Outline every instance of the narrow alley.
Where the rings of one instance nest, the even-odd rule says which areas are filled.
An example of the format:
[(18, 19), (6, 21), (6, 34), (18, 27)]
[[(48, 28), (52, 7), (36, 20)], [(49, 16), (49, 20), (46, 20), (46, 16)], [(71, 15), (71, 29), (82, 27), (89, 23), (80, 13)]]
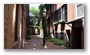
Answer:
[(4, 4), (4, 49), (84, 49), (84, 5), (82, 4)]

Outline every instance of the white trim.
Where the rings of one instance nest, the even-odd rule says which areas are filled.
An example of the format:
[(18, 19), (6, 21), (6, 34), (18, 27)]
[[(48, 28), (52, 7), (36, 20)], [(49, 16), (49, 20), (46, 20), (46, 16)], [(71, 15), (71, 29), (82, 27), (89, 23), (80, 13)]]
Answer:
[(52, 24), (57, 24), (59, 22), (55, 22)]
[(15, 22), (16, 14), (16, 4), (14, 4), (13, 13), (13, 21), (12, 25), (13, 29), (12, 27), (13, 32), (11, 33), (14, 33), (15, 29), (14, 31), (15, 26)]
[(64, 22), (64, 19), (60, 19), (62, 20), (59, 20), (59, 22)]
[(66, 30), (70, 30), (72, 28), (69, 27), (67, 28), (64, 29)]
[(84, 15), (77, 17), (77, 4), (75, 4), (75, 7), (76, 11), (75, 9), (76, 13), (76, 18), (74, 19), (79, 19), (84, 17)]
[(80, 16), (75, 18), (75, 19), (79, 19), (84, 17), (84, 15)]

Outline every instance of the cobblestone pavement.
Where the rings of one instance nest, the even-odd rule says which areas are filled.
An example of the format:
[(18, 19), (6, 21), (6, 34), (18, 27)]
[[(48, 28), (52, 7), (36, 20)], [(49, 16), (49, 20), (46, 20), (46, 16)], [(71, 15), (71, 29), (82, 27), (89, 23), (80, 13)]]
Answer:
[(31, 40), (26, 40), (25, 49), (64, 49), (65, 47), (53, 44), (54, 43), (49, 42), (49, 40), (46, 40), (46, 47), (48, 48), (44, 48), (42, 45), (43, 43), (42, 39), (43, 41), (43, 39), (35, 35), (31, 35)]

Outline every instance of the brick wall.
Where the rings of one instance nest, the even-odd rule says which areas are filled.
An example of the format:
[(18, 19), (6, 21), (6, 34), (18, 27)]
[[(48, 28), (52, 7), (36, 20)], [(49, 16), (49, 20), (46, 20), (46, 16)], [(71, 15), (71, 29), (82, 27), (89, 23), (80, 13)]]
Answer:
[[(71, 47), (74, 48), (84, 48), (84, 20), (83, 18), (82, 23), (77, 22), (76, 19), (75, 20), (76, 16), (76, 5), (74, 4), (68, 4), (68, 22), (72, 22), (68, 24), (72, 27), (65, 26), (65, 28), (69, 28), (70, 29), (70, 33), (71, 37), (70, 36), (71, 42)], [(80, 33), (80, 31), (79, 29), (78, 31), (78, 26), (81, 30), (82, 29)], [(76, 23), (74, 22), (76, 21)], [(79, 31), (79, 35), (78, 33)], [(81, 43), (81, 47), (80, 45)], [(83, 26), (80, 26), (81, 25)], [(80, 40), (81, 40), (81, 41), (80, 42)]]
[[(29, 7), (27, 8), (24, 3), (23, 5), (21, 4), (15, 4), (17, 5), (13, 4), (5, 4), (4, 7), (4, 47), (5, 49), (9, 49), (18, 48), (19, 49), (24, 48), (25, 36), (26, 38), (27, 31), (26, 33), (27, 29), (27, 23), (26, 25), (27, 22), (26, 21), (28, 17), (27, 18), (28, 14), (26, 14), (30, 11), (28, 10), (28, 12), (27, 9), (29, 9)], [(18, 40), (14, 42), (15, 38), (14, 40), (15, 36), (17, 37), (18, 39)], [(16, 25), (15, 21), (16, 23), (17, 21), (17, 26), (17, 27), (14, 25)], [(15, 30), (15, 27), (18, 29), (16, 30), (18, 31)], [(17, 9), (15, 8), (16, 6), (17, 8)], [(16, 22), (16, 17), (17, 19), (17, 20)], [(18, 35), (14, 35), (16, 34), (17, 33), (17, 34)], [(17, 7), (17, 6), (18, 6), (19, 7)], [(15, 11), (15, 9), (16, 9), (16, 10)], [(16, 16), (16, 14), (17, 14), (17, 15)], [(15, 43), (16, 43), (16, 44), (15, 45)], [(16, 32), (15, 31), (17, 32), (15, 33)]]
[[(70, 30), (70, 45), (71, 45), (71, 47), (73, 47), (73, 48), (84, 48), (84, 18), (83, 20), (82, 23), (79, 22), (75, 18), (76, 18), (76, 4), (67, 4), (67, 24), (65, 24), (65, 28), (64, 25), (61, 24), (57, 24), (57, 27), (54, 24), (53, 27), (52, 26), (50, 26), (50, 32), (52, 32), (52, 30), (54, 29), (54, 34), (57, 32), (59, 35), (61, 31), (63, 30), (66, 36), (66, 30)], [(59, 9), (63, 4), (56, 4), (56, 7), (55, 7), (56, 9), (54, 10), (55, 13), (55, 10)], [(81, 45), (81, 47), (80, 46), (78, 42), (80, 42)], [(57, 31), (55, 31), (55, 29), (57, 29)], [(78, 29), (82, 29), (82, 30), (78, 30)], [(50, 20), (50, 23), (52, 20)], [(52, 18), (51, 16), (50, 18)], [(82, 24), (82, 26), (80, 26)], [(81, 40), (81, 42), (79, 40)], [(79, 32), (79, 34), (78, 33)], [(80, 34), (82, 34), (80, 35)], [(81, 37), (79, 38), (79, 37)], [(77, 45), (75, 46), (75, 45)], [(78, 28), (79, 27), (79, 28)], [(78, 42), (77, 42), (78, 41)], [(78, 46), (79, 46), (79, 47)]]
[(67, 9), (68, 7), (67, 13), (68, 11), (67, 15), (69, 16), (67, 16), (68, 22), (71, 21), (73, 21), (76, 17), (76, 11), (75, 4), (68, 4)]
[(60, 8), (63, 4), (57, 4), (57, 6), (56, 10)]
[(7, 49), (13, 48), (14, 43), (14, 39), (13, 28), (13, 12), (14, 4), (4, 4), (4, 48), (8, 48)]

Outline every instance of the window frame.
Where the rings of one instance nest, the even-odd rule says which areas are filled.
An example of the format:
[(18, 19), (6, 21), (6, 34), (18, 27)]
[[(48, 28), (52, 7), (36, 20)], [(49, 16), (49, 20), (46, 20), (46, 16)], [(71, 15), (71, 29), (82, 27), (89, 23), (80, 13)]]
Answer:
[[(61, 20), (65, 22), (67, 21), (67, 11), (68, 13), (67, 8), (67, 4), (63, 4), (61, 8), (60, 6), (61, 12), (61, 16), (59, 21), (61, 21)], [(65, 14), (65, 18), (64, 16)], [(64, 12), (64, 13), (63, 14), (63, 12)]]
[[(84, 17), (84, 15), (82, 15), (78, 17), (77, 16), (77, 5), (79, 4), (75, 4), (76, 12), (76, 18), (74, 19), (79, 19)], [(84, 6), (83, 3), (82, 5)], [(84, 7), (83, 6), (83, 8), (84, 8)]]
[[(54, 12), (54, 23), (61, 22), (66, 22), (67, 20), (67, 11), (68, 13), (67, 8), (67, 4), (63, 4), (61, 7)], [(63, 13), (64, 11), (64, 15)], [(64, 16), (65, 14), (65, 18)]]
[[(64, 4), (64, 6), (62, 7), (62, 15), (61, 14), (62, 18), (61, 19), (65, 21), (67, 20), (67, 4)], [(65, 12), (63, 13), (63, 12)], [(64, 19), (63, 19), (64, 18)]]

